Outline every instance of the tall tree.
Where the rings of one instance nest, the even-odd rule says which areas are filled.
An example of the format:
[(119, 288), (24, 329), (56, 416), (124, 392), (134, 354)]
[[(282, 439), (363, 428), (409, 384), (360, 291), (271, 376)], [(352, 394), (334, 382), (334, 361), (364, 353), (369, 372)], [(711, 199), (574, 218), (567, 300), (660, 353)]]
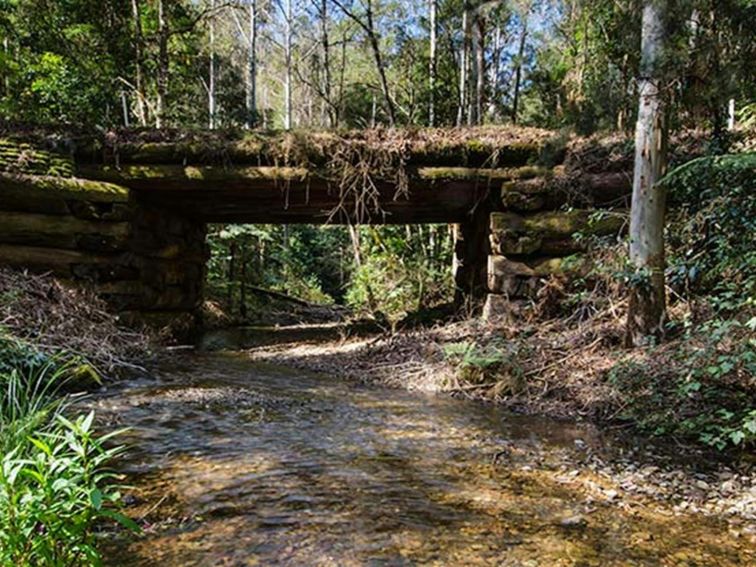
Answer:
[(248, 27), (248, 34), (246, 80), (246, 94), (245, 98), (246, 114), (246, 127), (251, 128), (257, 125), (257, 22), (258, 18), (257, 9), (257, 0), (249, 0), (248, 12), (249, 16)]
[(364, 17), (357, 14), (354, 10), (347, 7), (345, 1), (341, 0), (334, 0), (334, 2), (344, 14), (360, 26), (367, 36), (371, 49), (379, 77), (382, 92), (390, 124), (392, 126), (396, 126), (396, 107), (390, 92), (386, 71), (383, 61), (378, 32), (376, 28), (375, 16), (373, 0), (360, 0), (364, 10)]
[(665, 289), (664, 222), (666, 201), (665, 188), (657, 181), (665, 174), (667, 134), (663, 89), (663, 60), (668, 37), (667, 24), (667, 0), (644, 0), (643, 6), (638, 118), (636, 128), (634, 174), (631, 213), (629, 255), (638, 276), (631, 287), (626, 332), (626, 343), (630, 346), (641, 346), (651, 337), (662, 337), (666, 313), (665, 302)]
[(335, 127), (337, 123), (337, 109), (333, 102), (332, 91), (331, 59), (329, 33), (328, 25), (329, 21), (328, 0), (320, 0), (318, 17), (320, 24), (322, 56), (323, 58), (323, 86), (321, 88), (326, 105), (328, 118), (330, 127)]
[(134, 87), (136, 103), (136, 113), (140, 126), (146, 127), (147, 123), (145, 105), (145, 97), (144, 93), (142, 60), (143, 56), (144, 44), (141, 17), (141, 9), (139, 0), (132, 0), (132, 15), (134, 26), (134, 55), (135, 83)]
[(293, 38), (293, 15), (292, 0), (285, 0), (284, 15), (284, 33), (285, 35), (284, 42), (285, 74), (284, 83), (284, 129), (289, 131), (292, 127), (292, 82), (293, 60), (292, 56)]
[[(215, 13), (209, 19), (209, 67), (208, 90), (208, 126), (210, 130), (215, 129), (216, 125), (216, 64), (215, 41)], [(214, 13), (216, 6), (216, 0), (210, 0), (210, 10)]]
[(429, 114), (428, 123), (431, 127), (435, 126), (435, 102), (437, 55), (437, 16), (438, 0), (429, 0), (429, 15), (430, 37), (429, 70)]
[(165, 7), (165, 3), (169, 0), (158, 0), (158, 39), (159, 47), (157, 77), (157, 99), (155, 109), (155, 124), (158, 129), (164, 127), (165, 100), (168, 87), (169, 62), (168, 43), (170, 32), (167, 21)]
[(513, 98), (511, 118), (513, 123), (516, 124), (518, 119), (518, 115), (523, 66), (524, 62), (525, 49), (528, 33), (528, 24), (530, 13), (530, 2), (525, 2), (520, 11), (521, 28), (521, 32), (515, 67), (515, 77)]
[(471, 44), (472, 44), (471, 31), (471, 8), (470, 3), (466, 0), (464, 4), (464, 8), (462, 18), (462, 45), (459, 58), (459, 95), (456, 125), (462, 126), (467, 111), (468, 101), (468, 90)]

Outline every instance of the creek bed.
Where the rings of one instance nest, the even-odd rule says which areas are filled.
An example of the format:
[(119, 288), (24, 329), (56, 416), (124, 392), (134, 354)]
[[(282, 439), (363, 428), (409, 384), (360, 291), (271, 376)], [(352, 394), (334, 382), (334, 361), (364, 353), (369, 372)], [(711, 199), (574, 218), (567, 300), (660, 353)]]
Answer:
[(128, 513), (146, 527), (141, 537), (117, 532), (105, 538), (106, 565), (122, 566), (313, 565), (510, 565), (514, 566), (607, 565), (754, 565), (756, 558), (753, 537), (736, 533), (721, 519), (679, 512), (651, 500), (621, 498), (596, 475), (591, 492), (570, 483), (568, 478), (594, 474), (579, 463), (586, 452), (617, 451), (617, 447), (587, 425), (514, 415), (493, 407), (441, 397), (358, 385), (334, 377), (254, 362), (242, 353), (182, 354), (151, 379), (127, 382), (89, 401), (109, 427), (130, 426), (123, 439), (131, 448), (119, 465), (132, 487), (127, 496)]

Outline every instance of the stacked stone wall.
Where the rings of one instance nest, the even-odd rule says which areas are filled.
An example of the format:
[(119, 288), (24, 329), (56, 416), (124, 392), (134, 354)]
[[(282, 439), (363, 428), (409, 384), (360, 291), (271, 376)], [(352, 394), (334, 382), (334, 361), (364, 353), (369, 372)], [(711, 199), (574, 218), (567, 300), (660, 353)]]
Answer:
[(619, 236), (627, 227), (626, 203), (631, 190), (631, 177), (628, 173), (616, 172), (579, 175), (567, 175), (560, 166), (547, 174), (523, 180), (516, 180), (503, 183), (495, 211), (489, 215), (488, 233), (490, 253), (487, 264), (487, 296), (483, 314), (488, 318), (510, 316), (526, 304), (535, 300), (545, 281), (554, 276), (574, 277), (586, 274), (591, 268), (586, 253), (597, 237)]

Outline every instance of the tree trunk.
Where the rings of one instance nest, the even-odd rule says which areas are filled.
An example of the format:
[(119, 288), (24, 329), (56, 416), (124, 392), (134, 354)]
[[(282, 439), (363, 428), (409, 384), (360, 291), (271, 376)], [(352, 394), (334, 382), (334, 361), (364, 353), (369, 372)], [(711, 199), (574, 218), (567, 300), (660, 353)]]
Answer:
[(132, 0), (132, 14), (134, 22), (134, 45), (135, 67), (136, 115), (141, 127), (147, 126), (144, 97), (142, 61), (143, 55), (143, 36), (141, 20), (141, 12), (139, 0)]
[[(208, 92), (208, 125), (210, 130), (215, 129), (216, 125), (216, 98), (215, 94), (216, 80), (215, 38), (215, 21), (214, 14), (210, 16), (209, 27), (209, 69)], [(215, 0), (211, 0), (210, 5), (211, 9), (214, 13), (216, 2)]]
[(396, 126), (396, 110), (394, 102), (391, 96), (387, 78), (380, 49), (379, 38), (375, 28), (373, 6), (372, 0), (366, 0), (360, 3), (365, 7), (365, 20), (358, 16), (344, 5), (340, 0), (332, 0), (343, 13), (361, 27), (366, 34), (372, 50), (373, 56), (378, 73), (382, 92), (384, 99), (391, 127)]
[(285, 43), (284, 47), (285, 63), (284, 99), (284, 129), (289, 131), (292, 127), (292, 0), (286, 0), (284, 20), (285, 20)]
[(428, 123), (430, 127), (435, 126), (435, 85), (436, 81), (437, 49), (437, 0), (429, 0), (430, 49), (429, 60), (429, 116)]
[(385, 70), (382, 59), (378, 37), (375, 31), (372, 4), (372, 0), (368, 0), (366, 13), (367, 23), (367, 30), (376, 65), (379, 75), (382, 90), (389, 118), (389, 122), (392, 127), (396, 125), (396, 112), (395, 107), (389, 88)]
[(256, 56), (257, 34), (257, 0), (249, 0), (248, 48), (247, 61), (247, 76), (245, 104), (247, 116), (246, 121), (247, 128), (254, 128), (257, 124), (257, 65)]
[(502, 47), (502, 42), (501, 25), (497, 25), (494, 32), (494, 39), (492, 53), (492, 63), (489, 70), (489, 83), (490, 95), (488, 99), (487, 110), (487, 116), (490, 121), (495, 121), (497, 114), (496, 101), (498, 100), (499, 90), (499, 83), (500, 67)]
[(644, 0), (642, 27), (641, 59), (639, 85), (639, 106), (636, 130), (634, 175), (631, 214), (629, 256), (638, 276), (631, 289), (625, 342), (630, 346), (639, 346), (645, 344), (649, 337), (661, 338), (666, 315), (664, 270), (665, 266), (663, 234), (666, 196), (664, 188), (656, 182), (666, 173), (666, 126), (661, 73), (666, 39), (666, 2), (659, 0)]
[(485, 33), (486, 21), (484, 16), (479, 13), (475, 19), (475, 100), (472, 124), (480, 124), (482, 120), (486, 87), (485, 82), (486, 78), (485, 67)]
[(457, 117), (457, 126), (461, 126), (464, 120), (467, 107), (467, 90), (468, 80), (469, 58), (471, 42), (470, 7), (466, 1), (462, 18), (463, 38), (463, 42), (462, 49), (460, 53), (459, 78), (459, 97)]
[(321, 41), (323, 56), (323, 78), (324, 82), (322, 88), (326, 104), (328, 121), (329, 127), (333, 128), (337, 125), (336, 107), (333, 101), (332, 90), (331, 60), (328, 23), (328, 0), (321, 0), (320, 7)]
[(524, 53), (528, 30), (528, 23), (529, 13), (525, 11), (522, 16), (523, 20), (522, 34), (521, 34), (516, 65), (514, 90), (513, 97), (512, 114), (511, 116), (513, 125), (517, 123), (520, 91), (522, 76), (522, 72)]
[(159, 49), (158, 64), (157, 87), (157, 101), (155, 111), (156, 128), (162, 128), (164, 125), (165, 101), (167, 91), (169, 67), (168, 54), (168, 42), (169, 32), (165, 14), (164, 0), (158, 0), (158, 33)]

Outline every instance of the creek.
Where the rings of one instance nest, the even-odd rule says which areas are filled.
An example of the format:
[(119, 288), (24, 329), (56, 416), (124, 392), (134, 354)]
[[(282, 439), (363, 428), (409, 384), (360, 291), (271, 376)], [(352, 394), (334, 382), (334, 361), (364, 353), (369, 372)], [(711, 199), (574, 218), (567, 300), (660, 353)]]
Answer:
[(581, 465), (587, 452), (623, 451), (616, 443), (582, 424), (513, 415), (491, 406), (442, 397), (364, 386), (327, 376), (252, 362), (242, 352), (178, 355), (152, 378), (127, 381), (88, 401), (108, 427), (130, 427), (121, 440), (131, 448), (118, 465), (130, 485), (127, 512), (146, 526), (143, 535), (110, 534), (104, 546), (107, 566), (324, 565), (509, 565), (516, 566), (607, 565), (749, 565), (754, 560), (753, 547), (731, 535), (723, 521), (696, 515), (675, 514), (661, 503), (619, 500), (610, 492), (580, 490), (563, 479), (592, 472)]

